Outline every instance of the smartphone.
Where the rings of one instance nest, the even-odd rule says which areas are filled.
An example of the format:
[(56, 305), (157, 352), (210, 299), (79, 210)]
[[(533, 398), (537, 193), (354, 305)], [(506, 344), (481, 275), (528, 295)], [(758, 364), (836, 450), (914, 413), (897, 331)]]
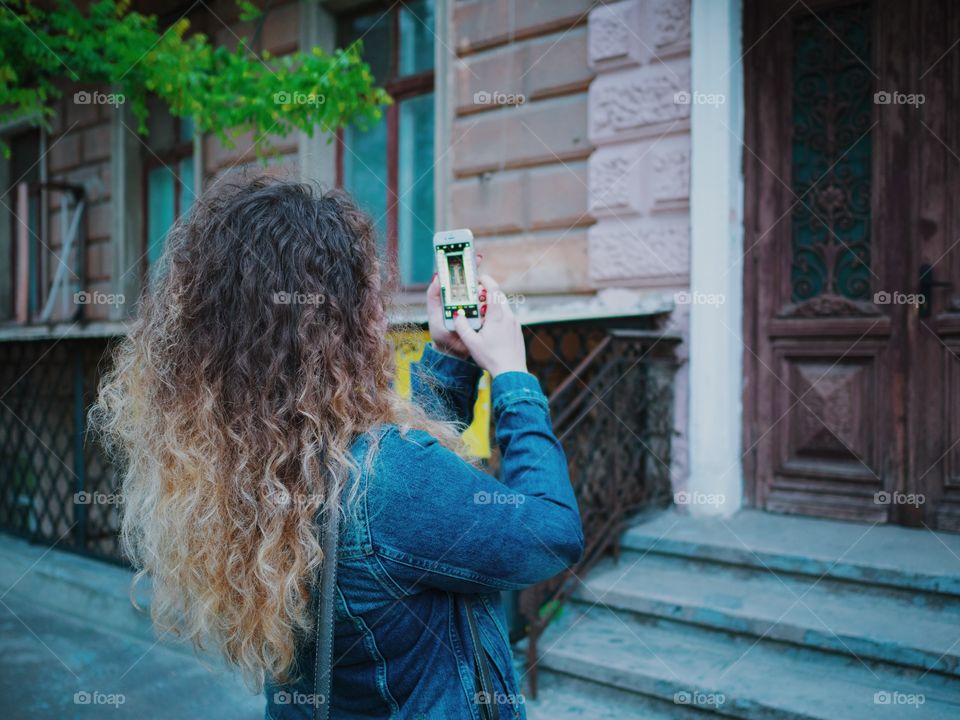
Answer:
[(433, 241), (434, 252), (439, 280), (445, 329), (454, 331), (454, 313), (458, 310), (462, 310), (471, 328), (479, 330), (482, 325), (482, 318), (480, 313), (479, 290), (475, 252), (472, 232), (468, 228), (435, 233)]

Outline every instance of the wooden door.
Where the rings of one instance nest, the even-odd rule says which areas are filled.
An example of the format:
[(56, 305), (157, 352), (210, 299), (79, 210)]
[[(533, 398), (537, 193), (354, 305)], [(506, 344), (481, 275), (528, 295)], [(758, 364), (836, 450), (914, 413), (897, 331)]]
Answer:
[[(960, 485), (960, 448), (937, 461), (960, 431), (960, 398), (953, 375), (960, 376), (952, 343), (960, 344), (960, 309), (947, 286), (934, 286), (929, 304), (919, 304), (920, 265), (934, 266), (924, 279), (945, 283), (958, 276), (957, 259), (950, 246), (957, 233), (954, 194), (958, 151), (955, 113), (945, 112), (957, 98), (957, 60), (947, 48), (956, 36), (956, 11), (947, 0), (906, 3), (893, 0), (822, 1), (754, 0), (745, 3), (744, 25), (746, 117), (744, 144), (745, 199), (745, 464), (748, 498), (754, 505), (772, 510), (852, 519), (949, 526), (948, 498)], [(941, 392), (945, 382), (954, 382), (952, 398)], [(926, 87), (937, 99), (918, 99)]]
[(911, 23), (920, 33), (909, 71), (917, 80), (917, 90), (923, 97), (923, 103), (913, 115), (910, 172), (916, 179), (912, 184), (912, 229), (909, 235), (912, 283), (928, 302), (908, 315), (909, 359), (909, 386), (907, 436), (907, 492), (921, 497), (923, 503), (903, 503), (898, 519), (908, 524), (960, 531), (960, 112), (960, 8), (956, 2), (918, 2)]

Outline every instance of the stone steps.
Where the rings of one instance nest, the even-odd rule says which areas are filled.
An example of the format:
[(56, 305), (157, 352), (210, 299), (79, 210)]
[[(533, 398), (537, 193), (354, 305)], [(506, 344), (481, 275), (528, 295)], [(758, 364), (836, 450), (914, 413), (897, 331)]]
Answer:
[(668, 510), (627, 531), (619, 562), (605, 561), (591, 573), (538, 643), (540, 694), (529, 706), (531, 718), (624, 717), (703, 717), (839, 719), (960, 717), (960, 536), (894, 527), (744, 512), (725, 520), (692, 519)]
[[(543, 675), (578, 678), (595, 684), (594, 698), (605, 698), (613, 713), (621, 708), (618, 694), (603, 695), (604, 687), (670, 703), (681, 709), (694, 708), (722, 716), (756, 719), (779, 718), (829, 720), (866, 720), (890, 718), (943, 719), (960, 717), (960, 683), (946, 681), (942, 676), (861, 663), (854, 658), (805, 650), (778, 642), (728, 634), (668, 621), (649, 622), (632, 614), (598, 606), (586, 611), (581, 607), (572, 607), (541, 642), (539, 666)], [(619, 717), (645, 717), (623, 709)], [(552, 716), (558, 720), (578, 715), (558, 713)]]
[(852, 581), (857, 583), (960, 596), (960, 535), (886, 525), (858, 523), (775, 514), (752, 510), (742, 511), (732, 519), (688, 518), (671, 509), (625, 532), (623, 546), (632, 550), (714, 561), (787, 573)]
[(597, 603), (651, 617), (672, 619), (721, 630), (784, 641), (828, 651), (960, 676), (960, 598), (879, 589), (826, 579), (782, 575), (762, 570), (646, 554), (626, 553), (617, 564), (610, 563), (596, 569), (576, 595), (586, 605)]

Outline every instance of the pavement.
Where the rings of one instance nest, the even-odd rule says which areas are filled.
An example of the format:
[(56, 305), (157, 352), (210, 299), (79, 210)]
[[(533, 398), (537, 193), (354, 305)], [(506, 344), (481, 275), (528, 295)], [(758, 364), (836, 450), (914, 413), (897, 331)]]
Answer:
[(154, 720), (201, 718), (205, 720), (261, 720), (264, 716), (264, 698), (249, 692), (238, 675), (227, 671), (210, 661), (203, 663), (189, 648), (156, 639), (148, 623), (128, 602), (129, 570), (0, 536), (0, 716), (5, 720), (95, 718)]

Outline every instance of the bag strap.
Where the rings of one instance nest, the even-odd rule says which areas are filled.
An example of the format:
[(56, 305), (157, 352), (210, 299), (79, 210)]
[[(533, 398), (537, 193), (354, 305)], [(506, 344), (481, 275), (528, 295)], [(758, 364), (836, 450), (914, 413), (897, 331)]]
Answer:
[(337, 549), (339, 537), (339, 502), (331, 502), (325, 507), (323, 526), (321, 530), (321, 545), (323, 556), (316, 602), (314, 687), (313, 720), (328, 720), (330, 714), (333, 655), (334, 627), (334, 597), (336, 589)]
[(499, 707), (491, 677), (488, 659), (482, 645), (473, 609), (474, 605), (470, 597), (465, 597), (466, 614), (474, 652), (476, 697), (480, 708), (480, 712), (482, 720), (500, 720)]

